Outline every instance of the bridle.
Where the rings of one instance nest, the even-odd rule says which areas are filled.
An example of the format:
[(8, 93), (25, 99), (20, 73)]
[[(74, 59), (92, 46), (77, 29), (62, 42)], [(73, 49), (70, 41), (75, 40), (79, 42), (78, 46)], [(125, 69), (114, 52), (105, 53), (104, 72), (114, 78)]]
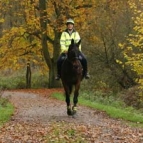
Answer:
[[(80, 54), (76, 53), (75, 49), (71, 49), (73, 50), (69, 50), (67, 54), (67, 60), (71, 62), (73, 62), (75, 60), (79, 60), (79, 55)], [(75, 56), (72, 57), (71, 54)], [(78, 52), (78, 51), (77, 50), (77, 52)]]
[[(76, 48), (76, 46), (74, 49), (74, 47), (70, 49), (67, 54), (67, 61), (73, 66), (73, 70), (78, 70), (81, 66), (81, 64), (79, 58), (79, 52)], [(72, 56), (73, 56), (73, 57), (72, 58)]]

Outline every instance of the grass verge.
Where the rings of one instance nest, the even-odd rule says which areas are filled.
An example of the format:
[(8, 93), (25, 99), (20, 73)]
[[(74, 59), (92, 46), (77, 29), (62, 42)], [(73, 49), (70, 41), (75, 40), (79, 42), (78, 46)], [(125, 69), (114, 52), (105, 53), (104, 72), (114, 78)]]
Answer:
[[(20, 73), (21, 72), (16, 72), (12, 74), (6, 76), (0, 75), (0, 88), (3, 89), (25, 89), (26, 87), (26, 81), (25, 74), (24, 72)], [(47, 87), (48, 84), (47, 75), (43, 75), (38, 72), (33, 72), (32, 75), (31, 88), (42, 88)]]
[[(106, 112), (107, 114), (108, 115), (113, 118), (120, 119), (124, 119), (122, 120), (129, 121), (135, 123), (141, 124), (142, 127), (143, 123), (143, 114), (141, 113), (140, 113), (134, 109), (130, 108), (124, 108), (124, 109), (119, 107), (117, 108), (118, 107), (113, 107), (109, 105), (105, 105), (100, 103), (95, 102), (97, 101), (92, 102), (81, 97), (79, 97), (79, 104), (82, 105), (90, 107), (96, 109)], [(65, 100), (63, 95), (60, 93), (54, 93), (52, 96), (57, 99), (61, 100)]]
[(1, 98), (0, 99), (0, 126), (9, 120), (10, 120), (11, 117), (14, 111), (14, 108), (12, 104), (11, 104), (7, 101), (5, 100), (7, 99)]

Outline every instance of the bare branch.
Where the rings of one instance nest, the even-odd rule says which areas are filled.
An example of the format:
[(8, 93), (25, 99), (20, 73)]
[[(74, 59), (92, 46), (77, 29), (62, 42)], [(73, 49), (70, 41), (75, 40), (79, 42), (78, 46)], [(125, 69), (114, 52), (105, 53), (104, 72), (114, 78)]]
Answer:
[(75, 9), (88, 8), (92, 8), (94, 6), (91, 4), (83, 4), (85, 5), (80, 5), (75, 7)]

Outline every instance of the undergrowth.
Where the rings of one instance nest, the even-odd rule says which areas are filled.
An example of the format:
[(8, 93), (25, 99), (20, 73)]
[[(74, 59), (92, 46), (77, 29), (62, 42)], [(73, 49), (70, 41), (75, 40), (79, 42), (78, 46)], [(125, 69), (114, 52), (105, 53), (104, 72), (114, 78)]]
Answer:
[[(0, 83), (0, 87), (3, 89), (25, 89), (26, 87), (26, 78), (25, 73), (21, 74), (17, 74), (15, 73), (14, 75), (8, 76), (4, 76), (0, 77), (1, 78)], [(48, 83), (48, 79), (46, 75), (42, 75), (38, 73), (33, 73), (31, 79), (31, 88), (43, 88), (47, 87)]]

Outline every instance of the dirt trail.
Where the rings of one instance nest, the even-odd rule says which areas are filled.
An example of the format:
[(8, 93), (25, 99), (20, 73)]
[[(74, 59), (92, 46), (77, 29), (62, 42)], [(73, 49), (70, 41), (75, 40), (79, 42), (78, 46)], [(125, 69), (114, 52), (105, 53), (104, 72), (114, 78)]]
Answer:
[[(99, 129), (101, 134), (95, 139), (91, 141), (86, 141), (88, 142), (103, 143), (143, 143), (143, 130), (129, 127), (124, 124), (119, 120), (115, 120), (108, 117), (105, 113), (94, 110), (93, 109), (81, 106), (78, 106), (78, 113), (76, 118), (74, 118), (67, 116), (66, 111), (66, 106), (65, 102), (54, 99), (47, 95), (52, 91), (46, 89), (44, 94), (47, 96), (40, 95), (40, 90), (39, 93), (26, 92), (24, 91), (5, 91), (3, 95), (4, 97), (8, 97), (12, 103), (13, 103), (16, 108), (16, 111), (10, 122), (6, 124), (3, 128), (0, 129), (0, 143), (12, 143), (10, 142), (19, 143), (27, 143), (29, 142), (36, 143), (44, 142), (41, 138), (42, 134), (39, 138), (38, 136), (40, 131), (44, 129), (44, 134), (49, 131), (48, 130), (47, 126), (52, 123), (57, 122), (66, 122), (67, 124), (72, 123), (79, 125), (84, 125), (84, 127), (89, 128), (91, 132), (91, 130), (95, 129), (94, 133), (95, 132), (99, 132)], [(31, 132), (35, 132), (37, 132), (36, 133), (37, 137), (33, 138), (31, 138)], [(28, 129), (30, 133), (29, 137), (27, 134), (28, 133), (23, 131)], [(28, 137), (26, 139), (25, 135), (25, 133)], [(15, 132), (16, 134), (17, 132), (16, 137), (15, 136)], [(21, 130), (18, 128), (21, 127)], [(16, 129), (14, 128), (17, 127)]]
[[(24, 121), (29, 121), (36, 122), (47, 123), (51, 121), (61, 121), (76, 122), (88, 124), (92, 124), (92, 125), (96, 124), (105, 125), (107, 124), (106, 120), (108, 119), (106, 115), (106, 119), (104, 116), (104, 113), (96, 111), (86, 107), (80, 106), (78, 106), (78, 113), (76, 117), (76, 119), (71, 117), (67, 116), (66, 111), (66, 103), (62, 101), (58, 101), (48, 96), (47, 97), (43, 97), (36, 94), (31, 93), (19, 92), (5, 92), (4, 94), (5, 98), (6, 96), (8, 97), (9, 96), (11, 101), (15, 106), (17, 108), (17, 112), (13, 118), (13, 120)], [(110, 120), (113, 122), (117, 122), (118, 121)]]

